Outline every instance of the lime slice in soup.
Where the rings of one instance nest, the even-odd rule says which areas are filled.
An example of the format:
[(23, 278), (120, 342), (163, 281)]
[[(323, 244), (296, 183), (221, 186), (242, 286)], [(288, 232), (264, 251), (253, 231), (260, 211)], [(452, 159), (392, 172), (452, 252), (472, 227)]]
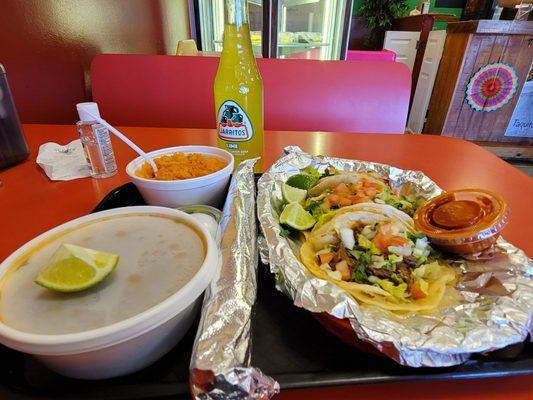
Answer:
[(280, 223), (287, 225), (295, 229), (300, 230), (306, 230), (312, 228), (316, 222), (313, 216), (303, 208), (301, 204), (297, 203), (289, 203), (283, 210), (280, 216)]
[(49, 261), (41, 270), (35, 282), (40, 285), (48, 289), (61, 292), (78, 292), (92, 287), (104, 280), (116, 267), (120, 256), (114, 254), (90, 249), (70, 244), (62, 244), (54, 254)]
[(318, 178), (312, 175), (303, 173), (299, 173), (292, 176), (287, 179), (286, 184), (293, 187), (305, 190), (307, 190), (313, 186), (317, 182)]
[(282, 195), (285, 202), (290, 203), (300, 203), (306, 198), (307, 192), (306, 190), (305, 190), (290, 186), (285, 183), (282, 186)]

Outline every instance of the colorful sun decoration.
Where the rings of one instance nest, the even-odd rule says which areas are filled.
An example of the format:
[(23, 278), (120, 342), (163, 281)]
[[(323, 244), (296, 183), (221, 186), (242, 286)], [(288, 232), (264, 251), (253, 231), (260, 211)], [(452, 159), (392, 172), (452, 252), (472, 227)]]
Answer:
[(477, 111), (488, 112), (496, 110), (502, 107), (512, 99), (518, 87), (518, 77), (513, 67), (504, 63), (493, 63), (481, 67), (471, 78), (466, 89), (466, 100), (470, 107)]

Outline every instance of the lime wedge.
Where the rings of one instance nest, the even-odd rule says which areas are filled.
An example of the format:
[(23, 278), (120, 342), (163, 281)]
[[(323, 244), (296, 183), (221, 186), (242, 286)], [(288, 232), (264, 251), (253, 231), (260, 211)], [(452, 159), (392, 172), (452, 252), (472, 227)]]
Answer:
[(307, 190), (313, 186), (317, 182), (318, 178), (312, 175), (304, 173), (300, 173), (292, 176), (287, 179), (286, 184), (293, 187), (305, 190)]
[(90, 288), (102, 281), (116, 268), (119, 259), (119, 255), (94, 250), (70, 244), (62, 244), (54, 254), (49, 261), (41, 270), (35, 282), (36, 283), (48, 289), (61, 292), (76, 292)]
[(297, 203), (288, 203), (283, 210), (280, 216), (280, 223), (285, 224), (297, 230), (306, 230), (312, 228), (316, 222), (313, 216), (303, 208), (301, 204)]
[(290, 186), (288, 184), (284, 183), (282, 186), (282, 195), (284, 200), (288, 203), (301, 203), (305, 199), (307, 195), (307, 191), (305, 190)]

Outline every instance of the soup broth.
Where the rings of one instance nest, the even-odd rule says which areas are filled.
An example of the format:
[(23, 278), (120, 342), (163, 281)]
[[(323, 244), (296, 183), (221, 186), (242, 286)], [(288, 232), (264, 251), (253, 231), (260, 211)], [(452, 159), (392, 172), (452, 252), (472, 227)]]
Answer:
[[(0, 318), (4, 324), (21, 331), (42, 334), (61, 334), (81, 332), (106, 326), (126, 319), (149, 309), (175, 293), (191, 280), (203, 263), (205, 256), (205, 245), (201, 237), (193, 228), (182, 221), (169, 217), (154, 215), (124, 215), (91, 222), (53, 238), (31, 251), (14, 264), (0, 283)], [(116, 269), (108, 278), (94, 287), (78, 293), (57, 293), (33, 283), (39, 272), (62, 243), (68, 243), (117, 254), (121, 257)]]

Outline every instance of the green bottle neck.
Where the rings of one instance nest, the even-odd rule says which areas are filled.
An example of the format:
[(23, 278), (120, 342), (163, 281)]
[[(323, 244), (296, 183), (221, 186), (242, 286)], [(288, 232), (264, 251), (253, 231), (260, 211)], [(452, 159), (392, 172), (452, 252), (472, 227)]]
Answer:
[(225, 0), (225, 24), (223, 38), (223, 48), (222, 55), (227, 54), (229, 57), (222, 57), (225, 63), (226, 59), (232, 56), (240, 58), (241, 62), (251, 63), (254, 59), (249, 26), (247, 0)]
[(225, 24), (228, 25), (228, 24), (237, 26), (239, 28), (245, 25), (248, 25), (249, 20), (248, 13), (248, 9), (247, 0), (225, 0)]

